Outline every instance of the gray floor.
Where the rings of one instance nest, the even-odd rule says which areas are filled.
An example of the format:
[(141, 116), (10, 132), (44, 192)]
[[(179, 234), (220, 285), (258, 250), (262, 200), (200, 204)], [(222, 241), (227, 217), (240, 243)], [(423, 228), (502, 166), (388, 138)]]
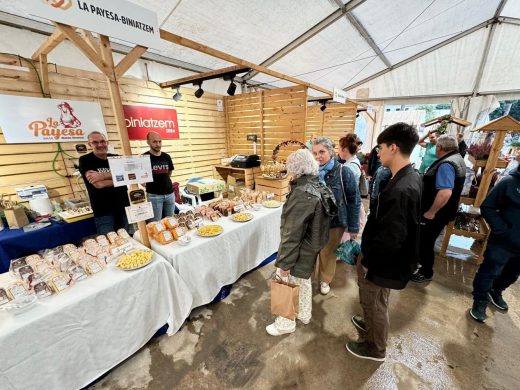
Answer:
[(471, 302), (471, 285), (476, 266), (454, 258), (437, 258), (435, 280), (426, 285), (410, 285), (404, 291), (391, 293), (390, 328), (389, 345), (386, 362), (380, 363), (356, 359), (345, 350), (345, 342), (358, 337), (349, 317), (360, 312), (354, 268), (340, 263), (329, 296), (315, 294), (313, 302), (313, 318), (309, 326), (299, 323), (295, 333), (278, 337), (268, 336), (264, 327), (271, 322), (268, 279), (274, 268), (272, 264), (246, 275), (235, 284), (229, 297), (219, 303), (196, 309), (181, 330), (172, 337), (163, 336), (150, 342), (137, 353), (115, 369), (93, 389), (280, 389), (518, 389), (520, 381), (520, 340), (519, 285), (512, 286), (504, 295), (511, 307), (507, 314), (488, 308), (489, 318), (485, 324), (476, 323), (466, 314)]

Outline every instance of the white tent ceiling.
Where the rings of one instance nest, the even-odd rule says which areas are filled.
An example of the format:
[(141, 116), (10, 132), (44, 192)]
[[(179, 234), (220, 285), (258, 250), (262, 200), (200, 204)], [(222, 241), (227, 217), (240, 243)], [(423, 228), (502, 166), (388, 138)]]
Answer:
[[(520, 93), (520, 24), (520, 0), (263, 0), (131, 0), (156, 12), (163, 29), (249, 61), (267, 66), (272, 69), (330, 89), (337, 87), (346, 88), (352, 98), (363, 96), (370, 99), (429, 96), (444, 96), (467, 95), (474, 93)], [(209, 69), (225, 68), (229, 63), (183, 47), (164, 42), (157, 54)], [(0, 0), (0, 11), (21, 17), (18, 21), (40, 20), (30, 14), (30, 2)], [(245, 76), (251, 80), (279, 87), (291, 84), (265, 75), (253, 73)]]

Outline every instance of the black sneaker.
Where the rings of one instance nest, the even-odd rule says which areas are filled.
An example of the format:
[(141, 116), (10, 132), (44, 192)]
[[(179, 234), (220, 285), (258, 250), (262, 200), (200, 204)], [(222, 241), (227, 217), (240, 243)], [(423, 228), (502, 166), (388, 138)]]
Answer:
[(365, 323), (364, 318), (358, 315), (354, 315), (351, 319), (352, 322), (357, 329), (363, 332), (367, 332)]
[(413, 282), (420, 283), (424, 283), (432, 280), (432, 276), (428, 277), (424, 276), (423, 274), (418, 271), (412, 275), (411, 280)]
[(470, 316), (474, 319), (479, 322), (485, 322), (486, 318), (487, 318), (486, 313), (486, 309), (488, 302), (486, 301), (474, 301), (472, 307), (469, 312)]
[(365, 342), (348, 342), (346, 345), (347, 350), (352, 354), (357, 357), (362, 359), (366, 359), (381, 362), (385, 360), (385, 355), (376, 353), (371, 345)]
[(508, 310), (508, 306), (507, 302), (503, 299), (501, 291), (491, 290), (490, 290), (488, 294), (489, 297), (492, 304), (499, 309), (503, 311), (507, 311)]

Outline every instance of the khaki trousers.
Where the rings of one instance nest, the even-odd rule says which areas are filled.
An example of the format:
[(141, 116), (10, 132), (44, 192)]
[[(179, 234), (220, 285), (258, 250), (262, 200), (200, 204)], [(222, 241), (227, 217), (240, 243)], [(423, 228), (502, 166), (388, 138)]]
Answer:
[(318, 277), (319, 281), (329, 284), (333, 279), (335, 273), (336, 265), (336, 256), (335, 252), (341, 241), (341, 238), (345, 230), (342, 226), (337, 228), (333, 228), (329, 230), (329, 239), (326, 245), (320, 252), (318, 256)]
[(385, 357), (388, 336), (389, 322), (388, 309), (390, 289), (378, 286), (365, 278), (364, 271), (359, 260), (357, 265), (358, 281), (360, 301), (363, 311), (363, 319), (364, 317), (367, 333), (366, 331), (365, 341), (373, 346), (378, 354)]

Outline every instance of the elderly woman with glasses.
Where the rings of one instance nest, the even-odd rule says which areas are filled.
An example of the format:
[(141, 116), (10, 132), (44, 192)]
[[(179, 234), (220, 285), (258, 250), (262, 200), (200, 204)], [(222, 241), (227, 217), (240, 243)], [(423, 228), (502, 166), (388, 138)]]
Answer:
[(329, 239), (326, 245), (319, 253), (319, 262), (318, 275), (320, 282), (320, 292), (325, 295), (330, 292), (330, 284), (334, 277), (336, 266), (336, 257), (335, 252), (341, 241), (342, 236), (345, 231), (349, 233), (351, 239), (355, 239), (359, 231), (359, 220), (361, 201), (358, 184), (352, 171), (348, 168), (343, 166), (335, 157), (334, 144), (330, 138), (324, 137), (317, 137), (313, 142), (312, 152), (319, 165), (319, 177), (321, 182), (327, 185), (333, 192), (338, 209), (337, 215), (331, 221), (329, 228)]
[[(336, 210), (333, 193), (318, 179), (318, 165), (308, 149), (300, 149), (289, 156), (286, 164), (288, 173), (293, 179), (291, 183), (291, 190), (283, 207), (281, 219), (281, 239), (275, 264), (277, 276), (283, 280), (300, 286), (299, 291), (299, 303), (298, 320), (307, 325), (311, 319), (312, 297), (311, 275), (314, 269), (317, 256), (320, 250), (328, 242), (329, 223)], [(278, 316), (273, 323), (266, 327), (266, 331), (273, 336), (295, 332), (296, 320)]]

